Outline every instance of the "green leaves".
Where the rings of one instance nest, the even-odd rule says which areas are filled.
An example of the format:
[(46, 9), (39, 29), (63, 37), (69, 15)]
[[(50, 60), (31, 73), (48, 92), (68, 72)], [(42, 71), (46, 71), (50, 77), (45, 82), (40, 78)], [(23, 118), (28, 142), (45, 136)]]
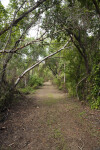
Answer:
[(91, 75), (88, 79), (90, 83), (90, 91), (91, 91), (88, 96), (88, 99), (90, 103), (91, 107), (91, 108), (96, 109), (98, 109), (100, 105), (100, 65), (99, 64), (97, 65), (94, 64), (93, 69), (91, 73)]
[(81, 3), (81, 7), (85, 7), (84, 6), (89, 9), (91, 9), (93, 7), (93, 3), (92, 0), (77, 0)]

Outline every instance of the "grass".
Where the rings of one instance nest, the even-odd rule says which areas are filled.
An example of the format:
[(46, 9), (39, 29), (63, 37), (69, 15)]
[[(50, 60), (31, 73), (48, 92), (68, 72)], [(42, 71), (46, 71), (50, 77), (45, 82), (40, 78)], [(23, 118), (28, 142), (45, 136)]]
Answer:
[(82, 117), (86, 115), (86, 113), (87, 112), (83, 111), (79, 113), (79, 116)]
[(55, 150), (69, 150), (67, 146), (66, 141), (62, 132), (60, 128), (55, 127), (55, 126), (57, 122), (56, 114), (48, 116), (49, 119), (47, 121), (47, 125), (49, 126), (51, 134), (50, 133), (50, 137), (52, 140), (53, 138), (56, 144), (56, 146)]
[(50, 126), (56, 121), (53, 119), (48, 119), (47, 121), (47, 125)]
[(53, 136), (57, 143), (56, 150), (66, 150), (67, 148), (66, 142), (64, 137), (63, 136), (63, 135), (60, 129), (57, 128), (53, 130)]
[(60, 130), (61, 129), (54, 129), (54, 138), (57, 139), (62, 138), (62, 134)]
[(54, 94), (48, 94), (48, 99), (43, 100), (42, 103), (42, 104), (46, 106), (50, 106), (60, 103), (58, 102), (62, 102), (62, 99), (58, 97), (57, 98), (52, 95)]
[(1, 147), (1, 149), (0, 150), (11, 150), (13, 149), (9, 147), (7, 148)]
[(44, 100), (42, 103), (43, 105), (50, 106), (55, 105), (53, 104), (58, 104), (61, 99), (52, 98), (48, 100)]
[(26, 86), (28, 87), (22, 88), (21, 88), (18, 90), (24, 94), (31, 94), (35, 93), (36, 89), (35, 91), (34, 87)]

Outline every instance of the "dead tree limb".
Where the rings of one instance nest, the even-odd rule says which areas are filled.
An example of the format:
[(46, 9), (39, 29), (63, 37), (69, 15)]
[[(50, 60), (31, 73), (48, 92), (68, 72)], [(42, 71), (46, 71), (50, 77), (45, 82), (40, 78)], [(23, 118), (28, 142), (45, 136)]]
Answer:
[[(27, 69), (18, 77), (14, 85), (14, 87), (16, 87), (20, 81), (24, 76), (25, 74), (37, 66), (44, 61), (50, 57), (51, 57), (56, 54), (60, 52), (61, 51), (66, 48), (66, 47), (70, 41), (68, 41), (64, 46), (55, 52), (51, 54), (48, 56), (47, 56), (38, 62)], [(67, 48), (69, 48), (68, 46)]]

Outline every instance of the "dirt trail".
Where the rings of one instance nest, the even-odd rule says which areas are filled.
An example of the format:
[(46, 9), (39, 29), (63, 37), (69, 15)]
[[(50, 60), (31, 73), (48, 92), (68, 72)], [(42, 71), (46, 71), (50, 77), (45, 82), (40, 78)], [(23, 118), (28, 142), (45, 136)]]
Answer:
[[(86, 106), (82, 106), (81, 103), (74, 99), (68, 98), (67, 94), (60, 91), (49, 82), (46, 82), (43, 87), (37, 90), (35, 94), (29, 95), (28, 94), (27, 99), (25, 99), (18, 103), (18, 104), (15, 108), (15, 106), (9, 110), (9, 114), (8, 119), (4, 122), (0, 124), (0, 126), (2, 130), (0, 130), (0, 150), (100, 150), (100, 115), (100, 111), (92, 110), (91, 110)], [(3, 129), (2, 127), (4, 127), (4, 131)]]

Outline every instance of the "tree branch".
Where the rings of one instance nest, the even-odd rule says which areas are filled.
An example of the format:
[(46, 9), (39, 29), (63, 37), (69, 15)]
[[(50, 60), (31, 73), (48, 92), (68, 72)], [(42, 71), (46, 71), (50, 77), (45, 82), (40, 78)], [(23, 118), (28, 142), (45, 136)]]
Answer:
[(78, 89), (80, 83), (85, 80), (88, 76), (87, 74), (86, 76), (79, 81), (76, 87), (76, 90), (77, 98), (79, 101)]
[(18, 12), (22, 7), (25, 3), (27, 1), (24, 1), (18, 9), (18, 11), (17, 9), (14, 13), (13, 20), (10, 25), (11, 27), (9, 32), (9, 36), (7, 42), (5, 44), (3, 51), (6, 51), (4, 50), (8, 47), (7, 46), (11, 39), (12, 30), (12, 26), (15, 20), (15, 18)]
[(28, 46), (37, 42), (43, 41), (43, 40), (47, 38), (48, 37), (44, 37), (44, 38), (42, 37), (46, 34), (44, 32), (44, 35), (43, 33), (41, 37), (37, 39), (27, 43), (20, 47), (19, 47), (12, 51), (10, 50), (4, 50), (6, 51), (1, 50), (0, 52), (1, 54), (4, 53), (16, 53), (17, 51), (22, 49)]
[[(5, 61), (3, 65), (2, 75), (2, 79), (0, 80), (4, 81), (6, 79), (4, 79), (7, 65), (10, 60), (12, 57), (15, 52), (16, 54), (16, 51), (21, 49), (31, 44), (32, 44), (32, 42), (27, 44), (20, 48), (16, 48), (18, 45), (20, 41), (23, 37), (33, 24), (34, 22), (34, 20), (33, 20), (26, 29), (15, 43), (12, 49), (8, 52), (9, 51), (4, 51), (4, 50), (0, 52), (3, 53), (9, 53), (9, 54)], [(37, 13), (38, 17), (42, 12), (42, 11), (38, 14)], [(17, 10), (16, 12), (18, 12)], [(35, 17), (37, 17), (36, 15)], [(15, 12), (15, 14), (16, 14), (16, 13)], [(12, 29), (12, 26), (11, 27)]]
[(75, 42), (73, 39), (74, 38), (70, 35), (71, 40), (80, 53), (84, 59), (84, 55), (80, 48)]
[[(63, 50), (64, 48), (65, 50), (65, 48), (68, 44), (70, 41), (68, 41), (62, 48), (53, 53), (48, 56), (47, 56), (40, 61), (33, 65), (27, 69), (19, 76), (14, 85), (15, 88), (17, 85), (27, 72), (28, 72), (37, 66), (44, 61), (50, 57), (51, 57), (56, 54)], [(68, 48), (69, 48), (69, 47), (68, 46)]]
[[(92, 0), (94, 5), (96, 9), (96, 11), (99, 15), (100, 18), (100, 10), (98, 5), (96, 1), (97, 0)], [(99, 1), (98, 3), (100, 3)]]

